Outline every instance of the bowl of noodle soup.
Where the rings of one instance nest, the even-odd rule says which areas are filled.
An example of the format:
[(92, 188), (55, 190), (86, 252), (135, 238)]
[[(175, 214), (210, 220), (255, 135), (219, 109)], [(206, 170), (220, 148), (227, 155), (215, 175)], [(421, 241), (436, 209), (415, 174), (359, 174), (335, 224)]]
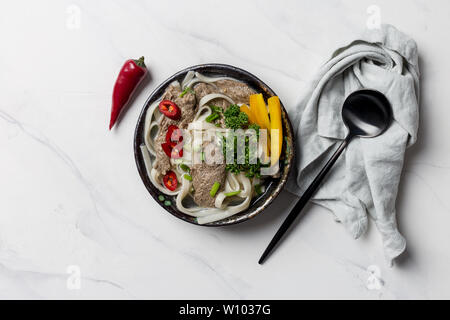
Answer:
[[(275, 92), (255, 76), (244, 70), (224, 64), (206, 64), (189, 67), (175, 74), (166, 80), (153, 91), (147, 100), (138, 119), (134, 139), (134, 151), (138, 172), (150, 195), (167, 211), (176, 217), (190, 223), (205, 226), (221, 226), (235, 224), (251, 219), (266, 209), (282, 190), (286, 182), (295, 156), (294, 137), (291, 124), (286, 111), (281, 102), (279, 102), (281, 130), (280, 135), (281, 144), (275, 171), (261, 176), (266, 167), (274, 168), (270, 162), (246, 165), (229, 164), (226, 141), (236, 141), (230, 139), (227, 133), (230, 127), (238, 126), (242, 114), (237, 114), (249, 105), (249, 97), (258, 95), (265, 101), (272, 97), (277, 98)], [(258, 137), (252, 140), (252, 134), (248, 135), (244, 163), (254, 163), (248, 160), (250, 141), (255, 141), (256, 154), (260, 157), (268, 138), (256, 125), (256, 131), (246, 130), (244, 134), (256, 132)], [(182, 115), (174, 118), (162, 111), (172, 110), (171, 102)], [(174, 128), (182, 133), (182, 138), (173, 139), (168, 136), (168, 131), (174, 137)], [(162, 110), (161, 105), (168, 101), (167, 109)], [(250, 124), (245, 129), (253, 128)], [(239, 152), (235, 156), (239, 160)]]

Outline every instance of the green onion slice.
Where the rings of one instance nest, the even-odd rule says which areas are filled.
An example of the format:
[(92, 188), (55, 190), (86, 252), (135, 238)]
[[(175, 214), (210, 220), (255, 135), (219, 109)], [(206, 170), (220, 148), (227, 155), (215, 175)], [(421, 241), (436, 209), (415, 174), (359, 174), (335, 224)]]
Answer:
[(186, 165), (184, 164), (180, 164), (180, 168), (184, 171), (186, 172), (190, 172), (190, 168)]
[(186, 94), (189, 92), (194, 93), (195, 93), (195, 91), (189, 87), (186, 87), (180, 95), (179, 97), (181, 98)]
[(212, 114), (208, 116), (205, 120), (206, 122), (210, 123), (214, 121), (215, 120), (221, 116), (217, 113), (212, 113)]
[(213, 105), (211, 105), (210, 108), (211, 108), (213, 112), (222, 113), (223, 111), (224, 110), (220, 107)]
[(237, 190), (237, 191), (230, 192), (223, 194), (227, 197), (229, 197), (237, 195), (241, 193), (241, 190)]
[(191, 176), (188, 174), (184, 174), (184, 176), (183, 176), (186, 180), (191, 181), (192, 181), (192, 176)]
[(221, 185), (220, 183), (216, 181), (212, 187), (210, 191), (210, 195), (211, 197), (215, 197), (215, 196)]

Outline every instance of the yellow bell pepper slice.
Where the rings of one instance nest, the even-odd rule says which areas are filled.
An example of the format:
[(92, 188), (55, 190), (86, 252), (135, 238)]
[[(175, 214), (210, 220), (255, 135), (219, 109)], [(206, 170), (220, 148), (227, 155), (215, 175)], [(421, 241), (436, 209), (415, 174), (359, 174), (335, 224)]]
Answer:
[(250, 108), (254, 114), (258, 124), (262, 129), (270, 129), (270, 123), (269, 119), (266, 105), (262, 94), (256, 94), (250, 96)]
[[(270, 130), (270, 123), (265, 102), (262, 94), (255, 94), (250, 96), (250, 109), (253, 114), (257, 124), (259, 125), (261, 129), (266, 130)], [(264, 156), (263, 162), (267, 162), (266, 160), (270, 153), (270, 144), (271, 146), (270, 137), (270, 132), (266, 131), (267, 133), (266, 138), (267, 142), (264, 146), (264, 152), (265, 158)]]
[(251, 124), (257, 123), (256, 119), (251, 110), (247, 105), (244, 104), (240, 106), (240, 111), (245, 113), (248, 117), (250, 125)]
[(249, 98), (249, 107), (250, 111), (252, 114), (255, 121), (255, 123), (259, 125), (258, 119), (256, 113), (256, 95), (251, 95)]
[(279, 98), (275, 96), (268, 99), (268, 103), (270, 118), (271, 156), (271, 166), (277, 163), (281, 154), (283, 141), (283, 135), (281, 115), (281, 106)]

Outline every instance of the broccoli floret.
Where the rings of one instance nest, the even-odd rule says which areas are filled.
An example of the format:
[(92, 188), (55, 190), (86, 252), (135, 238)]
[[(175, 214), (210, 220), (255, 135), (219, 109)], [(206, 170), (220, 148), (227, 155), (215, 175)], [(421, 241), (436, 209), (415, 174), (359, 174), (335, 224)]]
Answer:
[[(238, 145), (238, 141), (237, 136), (234, 136), (234, 144), (227, 144), (225, 136), (223, 139), (223, 149), (222, 151), (224, 156), (226, 157), (227, 152), (234, 153), (234, 163), (226, 164), (226, 170), (236, 174), (243, 172), (245, 176), (251, 178), (256, 177), (260, 177), (260, 171), (261, 167), (267, 167), (268, 165), (261, 163), (260, 159), (256, 159), (256, 163), (250, 163), (250, 158), (254, 159), (255, 154), (251, 155), (249, 146), (250, 140), (247, 135), (244, 140), (238, 140), (244, 145)], [(256, 124), (252, 124), (247, 127), (253, 129), (254, 129), (259, 136), (260, 126)], [(238, 153), (237, 150), (240, 148), (244, 148), (245, 151), (243, 155)], [(245, 158), (240, 158), (242, 156)], [(234, 117), (235, 119), (238, 117)]]
[(256, 134), (256, 135), (259, 139), (260, 131), (260, 126), (257, 124), (250, 124), (248, 127), (248, 129), (252, 129), (255, 130)]
[(247, 125), (248, 125), (248, 119), (249, 121), (247, 114), (246, 114), (242, 112), (240, 112), (238, 116), (238, 119), (241, 124), (241, 127)]
[(242, 128), (247, 125), (248, 125), (248, 117), (245, 113), (241, 112), (239, 106), (235, 105), (231, 105), (225, 110), (224, 114), (225, 118), (225, 124), (227, 128), (234, 129), (234, 130)]
[(239, 115), (240, 111), (240, 107), (237, 105), (230, 105), (225, 111), (224, 113), (225, 117), (237, 117)]
[(220, 107), (213, 105), (210, 106), (210, 107), (213, 112), (219, 113), (223, 113), (223, 109)]

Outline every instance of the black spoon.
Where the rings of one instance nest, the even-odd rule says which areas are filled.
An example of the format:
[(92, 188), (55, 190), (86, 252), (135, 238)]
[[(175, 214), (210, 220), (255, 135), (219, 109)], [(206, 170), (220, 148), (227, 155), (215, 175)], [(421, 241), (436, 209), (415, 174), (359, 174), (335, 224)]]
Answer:
[(382, 93), (372, 90), (361, 90), (355, 92), (348, 96), (344, 103), (342, 111), (342, 118), (345, 125), (349, 131), (348, 135), (305, 192), (293, 208), (283, 223), (262, 255), (258, 263), (262, 264), (266, 258), (276, 245), (298, 216), (303, 208), (314, 194), (327, 174), (341, 154), (354, 137), (371, 138), (381, 135), (390, 125), (392, 118), (392, 112), (390, 104), (386, 97)]

